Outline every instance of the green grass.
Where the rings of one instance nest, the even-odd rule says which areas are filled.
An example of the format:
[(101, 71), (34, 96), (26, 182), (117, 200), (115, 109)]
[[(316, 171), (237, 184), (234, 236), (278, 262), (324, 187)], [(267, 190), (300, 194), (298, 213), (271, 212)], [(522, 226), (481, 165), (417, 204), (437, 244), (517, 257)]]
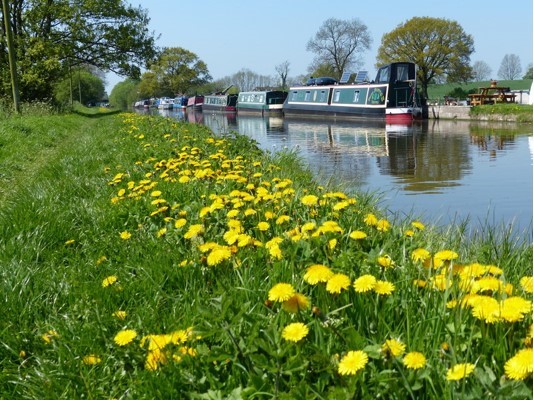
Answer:
[[(267, 399), (333, 399), (356, 398), (425, 399), (532, 398), (532, 377), (516, 380), (506, 378), (504, 364), (532, 341), (532, 310), (524, 310), (521, 319), (512, 307), (508, 322), (488, 313), (491, 305), (514, 295), (532, 304), (532, 248), (527, 239), (491, 228), (473, 238), (466, 238), (461, 225), (439, 233), (429, 224), (412, 226), (412, 220), (389, 220), (373, 198), (341, 193), (337, 187), (319, 187), (293, 154), (272, 155), (261, 152), (248, 138), (235, 134), (216, 138), (206, 127), (160, 118), (126, 114), (92, 117), (80, 114), (13, 117), (0, 120), (0, 285), (2, 317), (0, 324), (0, 399), (114, 398)], [(308, 267), (321, 264), (353, 281), (367, 273), (396, 287), (391, 293), (379, 295), (375, 288), (360, 294), (351, 286), (335, 294), (325, 282), (313, 286), (304, 279)], [(295, 313), (287, 312), (270, 292), (277, 283), (288, 283), (308, 300), (310, 305)], [(364, 351), (369, 361), (354, 375), (340, 375), (339, 363), (350, 350)], [(296, 321), (305, 324), (310, 333), (296, 343), (283, 338), (283, 328)], [(458, 381), (447, 381), (447, 370), (459, 362), (475, 365), (474, 373)], [(414, 350), (423, 353), (428, 361), (422, 369), (412, 370), (403, 365), (403, 355)], [(405, 345), (405, 353), (394, 357), (381, 350), (388, 339), (397, 339)], [(125, 329), (136, 331), (131, 342), (121, 346), (113, 338)], [(415, 249), (426, 249), (432, 258), (418, 262), (411, 257)], [(436, 256), (445, 250), (458, 254), (453, 264)], [(395, 262), (390, 268), (379, 265), (386, 254)], [(362, 240), (349, 237), (356, 229), (367, 234)], [(466, 267), (483, 273), (466, 279)], [(124, 320), (113, 315), (118, 310), (126, 312)], [(192, 235), (195, 226), (203, 227), (203, 233)], [(84, 357), (94, 355), (94, 365)]]
[[(471, 90), (475, 90), (481, 87), (490, 87), (490, 81), (478, 81), (476, 82), (471, 82), (463, 84), (459, 83), (455, 83), (439, 84), (429, 85), (428, 90), (429, 99), (442, 99), (455, 89), (460, 88), (467, 92)], [(508, 87), (512, 90), (531, 90), (532, 80), (498, 80), (498, 86), (503, 87)]]

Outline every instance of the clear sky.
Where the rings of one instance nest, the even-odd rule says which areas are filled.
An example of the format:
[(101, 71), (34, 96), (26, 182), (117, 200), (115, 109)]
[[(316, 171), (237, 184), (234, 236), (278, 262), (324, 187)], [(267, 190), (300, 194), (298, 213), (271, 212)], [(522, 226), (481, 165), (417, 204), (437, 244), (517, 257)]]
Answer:
[[(201, 1), (157, 0), (128, 0), (130, 4), (147, 9), (151, 20), (149, 28), (158, 38), (156, 44), (160, 47), (182, 47), (194, 53), (207, 64), (211, 76), (216, 79), (231, 75), (245, 68), (262, 75), (276, 76), (275, 66), (285, 61), (290, 63), (289, 76), (305, 75), (314, 57), (313, 53), (306, 51), (307, 42), (314, 37), (324, 21), (330, 18), (349, 20), (356, 18), (366, 25), (372, 39), (371, 48), (363, 54), (364, 67), (373, 78), (376, 72), (375, 61), (382, 36), (413, 17), (429, 17), (449, 19), (458, 22), (465, 32), (473, 36), (475, 51), (471, 57), (471, 63), (484, 60), (492, 69), (492, 78), (497, 79), (497, 73), (503, 58), (506, 54), (519, 55), (523, 74), (533, 58), (533, 0), (327, 0), (205, 0)], [(108, 84), (106, 88), (109, 93), (115, 84), (124, 79), (108, 73)]]

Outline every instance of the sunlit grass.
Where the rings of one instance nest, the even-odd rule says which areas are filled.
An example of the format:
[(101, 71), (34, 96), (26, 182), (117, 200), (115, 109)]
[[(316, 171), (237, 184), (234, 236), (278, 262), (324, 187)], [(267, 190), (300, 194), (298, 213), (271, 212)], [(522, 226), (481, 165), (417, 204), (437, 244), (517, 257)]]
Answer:
[(5, 145), (18, 150), (15, 157), (8, 151), (0, 153), (0, 163), (18, 164), (18, 170), (0, 177), (10, 187), (0, 194), (0, 269), (4, 317), (0, 322), (0, 392), (15, 398), (283, 398), (443, 398), (529, 397), (533, 379), (521, 375), (525, 357), (505, 363), (532, 343), (532, 249), (528, 241), (490, 228), (467, 241), (460, 227), (438, 232), (425, 221), (394, 219), (376, 206), (373, 198), (317, 185), (293, 154), (265, 155), (248, 139), (235, 133), (218, 138), (205, 127), (158, 118), (125, 114), (94, 119), (74, 116), (0, 122), (0, 129), (11, 135)]

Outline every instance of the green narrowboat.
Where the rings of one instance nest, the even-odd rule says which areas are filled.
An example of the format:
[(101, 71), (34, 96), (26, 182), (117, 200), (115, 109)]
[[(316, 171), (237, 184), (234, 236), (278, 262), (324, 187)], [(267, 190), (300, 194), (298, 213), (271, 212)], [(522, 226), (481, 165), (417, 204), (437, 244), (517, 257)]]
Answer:
[(283, 91), (268, 90), (264, 91), (258, 91), (240, 92), (238, 96), (237, 109), (238, 113), (261, 113), (262, 115), (268, 113), (282, 113), (283, 105), (287, 97), (288, 92)]

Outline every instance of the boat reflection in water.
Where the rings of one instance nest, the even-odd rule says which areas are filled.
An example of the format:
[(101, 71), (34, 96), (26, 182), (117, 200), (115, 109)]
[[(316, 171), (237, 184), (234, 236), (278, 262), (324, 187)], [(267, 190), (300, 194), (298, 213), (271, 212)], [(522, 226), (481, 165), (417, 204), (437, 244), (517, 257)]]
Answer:
[(216, 135), (236, 131), (255, 140), (261, 149), (272, 152), (283, 151), (294, 151), (302, 161), (318, 178), (318, 182), (323, 185), (330, 183), (339, 184), (344, 191), (372, 192), (380, 196), (379, 204), (394, 213), (419, 217), (425, 221), (440, 224), (469, 220), (469, 225), (501, 225), (514, 224), (514, 231), (530, 231), (532, 227), (532, 160), (527, 140), (533, 136), (529, 126), (488, 125), (466, 121), (420, 121), (405, 125), (389, 125), (384, 121), (349, 121), (296, 119), (279, 116), (259, 116), (230, 113), (201, 112), (177, 114), (169, 109), (169, 116), (207, 125)]

